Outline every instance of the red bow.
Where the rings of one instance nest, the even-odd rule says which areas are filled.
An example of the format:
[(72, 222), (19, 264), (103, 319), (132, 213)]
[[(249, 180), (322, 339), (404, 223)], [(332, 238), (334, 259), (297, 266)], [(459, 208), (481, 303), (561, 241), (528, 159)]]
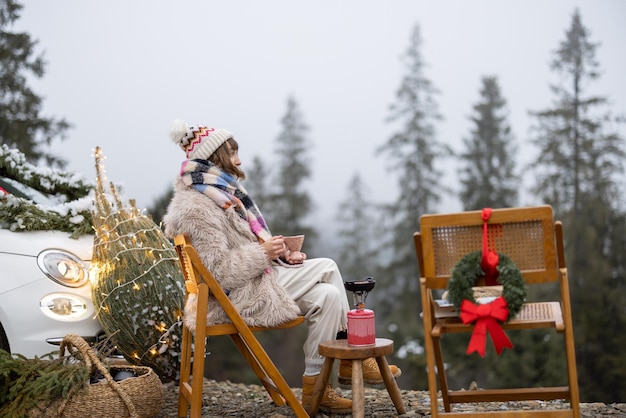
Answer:
[(493, 343), (497, 353), (500, 354), (505, 347), (513, 348), (513, 345), (502, 329), (498, 322), (504, 322), (508, 317), (508, 310), (506, 300), (502, 297), (498, 297), (493, 302), (486, 304), (475, 304), (468, 300), (463, 300), (460, 311), (460, 317), (463, 323), (467, 324), (475, 322), (474, 330), (466, 351), (468, 355), (475, 351), (483, 358), (485, 354), (486, 335), (489, 331)]

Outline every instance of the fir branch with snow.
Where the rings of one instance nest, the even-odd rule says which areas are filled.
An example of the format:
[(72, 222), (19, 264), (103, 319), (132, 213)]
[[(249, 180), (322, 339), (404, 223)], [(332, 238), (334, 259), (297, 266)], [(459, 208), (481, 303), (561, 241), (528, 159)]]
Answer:
[(91, 212), (93, 205), (95, 186), (76, 173), (70, 173), (48, 167), (40, 167), (28, 163), (23, 153), (2, 143), (0, 147), (0, 177), (12, 180), (26, 186), (42, 194), (46, 199), (46, 203), (37, 203), (32, 200), (8, 194), (0, 194), (0, 227), (14, 231), (56, 230), (70, 232), (73, 239), (81, 235), (93, 233), (91, 221)]

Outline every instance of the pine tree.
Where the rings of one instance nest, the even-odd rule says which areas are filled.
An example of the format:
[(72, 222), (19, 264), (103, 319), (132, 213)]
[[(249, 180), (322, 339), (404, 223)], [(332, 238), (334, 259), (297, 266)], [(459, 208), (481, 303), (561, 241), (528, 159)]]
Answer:
[[(377, 284), (377, 297), (385, 296), (379, 309), (382, 316), (390, 319), (388, 329), (394, 330), (393, 338), (399, 346), (414, 346), (416, 338), (424, 339), (415, 332), (422, 329), (419, 323), (420, 308), (418, 285), (418, 266), (412, 241), (412, 234), (419, 229), (419, 217), (423, 214), (433, 211), (440, 199), (442, 173), (435, 164), (444, 148), (437, 142), (435, 125), (441, 118), (435, 96), (439, 93), (425, 74), (425, 64), (421, 55), (421, 39), (419, 26), (415, 25), (411, 35), (410, 43), (405, 56), (406, 73), (397, 92), (396, 100), (390, 107), (389, 122), (396, 122), (401, 126), (378, 151), (387, 154), (391, 163), (391, 169), (399, 173), (399, 196), (395, 203), (385, 209), (385, 224), (389, 224), (392, 254), (391, 261), (384, 275), (391, 280)], [(405, 365), (401, 379), (410, 382), (411, 387), (426, 387), (423, 356), (410, 356), (398, 363)], [(379, 248), (384, 248), (382, 241)]]
[(345, 199), (339, 205), (337, 219), (341, 225), (338, 234), (342, 239), (342, 244), (337, 254), (337, 262), (345, 280), (360, 280), (374, 275), (377, 264), (378, 246), (376, 228), (376, 209), (367, 198), (369, 194), (366, 186), (363, 182), (360, 175), (356, 173), (349, 182)]
[(261, 211), (268, 225), (273, 225), (273, 214), (274, 214), (268, 179), (270, 178), (271, 173), (259, 156), (255, 156), (252, 161), (252, 165), (249, 169), (245, 170), (246, 174), (246, 178), (244, 186), (250, 194)]
[(499, 208), (516, 206), (519, 178), (514, 174), (516, 150), (510, 127), (507, 122), (506, 101), (501, 94), (496, 76), (482, 77), (481, 100), (473, 106), (474, 114), (470, 118), (474, 125), (469, 138), (464, 139), (465, 151), (458, 157), (465, 163), (460, 173), (462, 188), (460, 196), (465, 210), (478, 210), (486, 207)]
[(541, 149), (535, 166), (541, 170), (538, 176), (538, 181), (535, 191), (545, 197), (546, 201), (564, 213), (570, 210), (577, 212), (588, 202), (588, 198), (596, 195), (604, 200), (614, 200), (617, 196), (615, 177), (622, 169), (621, 162), (624, 157), (623, 140), (615, 132), (611, 132), (610, 117), (609, 113), (600, 113), (603, 106), (607, 105), (608, 98), (595, 95), (586, 95), (585, 88), (600, 76), (599, 65), (595, 58), (596, 44), (590, 42), (588, 31), (582, 24), (579, 12), (575, 10), (570, 28), (566, 33), (566, 38), (555, 52), (555, 56), (550, 67), (561, 76), (561, 84), (552, 85), (551, 89), (556, 96), (555, 107), (532, 113), (536, 118), (535, 135), (533, 142)]
[[(518, 177), (514, 174), (516, 153), (516, 148), (507, 118), (506, 100), (502, 96), (496, 76), (484, 76), (480, 90), (480, 99), (473, 107), (474, 113), (470, 118), (473, 124), (470, 136), (463, 140), (465, 149), (458, 156), (463, 165), (459, 172), (462, 186), (459, 194), (465, 210), (478, 210), (488, 207), (495, 208), (512, 207), (517, 203)], [(487, 350), (485, 358), (466, 355), (465, 351), (470, 337), (464, 333), (446, 336), (447, 342), (443, 347), (445, 361), (449, 365), (448, 374), (449, 384), (454, 388), (467, 388), (474, 382), (481, 387), (514, 385), (522, 386), (513, 374), (518, 372), (517, 367), (511, 367), (510, 358), (518, 359), (517, 355), (510, 353), (500, 356), (490, 346)], [(522, 353), (533, 352), (533, 347), (526, 344)], [(526, 341), (515, 342), (517, 348)]]
[(157, 198), (148, 209), (148, 213), (152, 218), (153, 221), (158, 225), (160, 225), (165, 214), (167, 210), (169, 204), (172, 199), (174, 192), (173, 187), (170, 187)]
[[(271, 216), (272, 222), (269, 226), (273, 233), (287, 236), (305, 234), (305, 249), (313, 243), (317, 235), (316, 231), (311, 227), (305, 225), (306, 219), (311, 213), (313, 209), (313, 203), (308, 191), (304, 187), (306, 181), (311, 175), (309, 156), (310, 143), (307, 139), (308, 126), (304, 122), (303, 116), (294, 97), (289, 97), (287, 101), (287, 110), (281, 121), (282, 129), (276, 141), (276, 153), (279, 159), (273, 190), (271, 196)], [(262, 212), (267, 211), (261, 207)]]
[(2, 68), (0, 79), (0, 138), (1, 142), (17, 148), (26, 155), (29, 162), (34, 163), (45, 160), (46, 164), (61, 167), (65, 166), (65, 161), (59, 157), (46, 152), (45, 147), (57, 138), (64, 139), (65, 133), (70, 127), (69, 123), (63, 119), (58, 119), (42, 116), (42, 98), (35, 93), (27, 84), (27, 76), (33, 76), (40, 79), (44, 74), (46, 64), (42, 55), (34, 56), (36, 44), (27, 33), (15, 33), (8, 31), (14, 22), (19, 19), (22, 6), (14, 0), (1, 0), (0, 5), (0, 68)]
[(535, 192), (553, 206), (558, 217), (563, 220), (566, 255), (570, 277), (581, 400), (610, 402), (623, 400), (626, 394), (623, 382), (626, 378), (626, 355), (622, 348), (626, 343), (626, 339), (620, 331), (626, 324), (626, 314), (623, 309), (626, 303), (624, 269), (623, 255), (614, 254), (624, 250), (623, 238), (626, 234), (623, 220), (624, 214), (619, 202), (620, 196), (618, 176), (623, 173), (624, 139), (616, 133), (613, 119), (607, 108), (608, 98), (589, 93), (587, 89), (600, 76), (599, 65), (595, 57), (597, 44), (591, 42), (589, 32), (583, 25), (577, 9), (572, 16), (571, 24), (554, 55), (551, 67), (560, 77), (561, 83), (551, 86), (555, 96), (554, 107), (534, 113), (536, 120), (534, 143), (540, 148), (536, 166), (539, 173)]

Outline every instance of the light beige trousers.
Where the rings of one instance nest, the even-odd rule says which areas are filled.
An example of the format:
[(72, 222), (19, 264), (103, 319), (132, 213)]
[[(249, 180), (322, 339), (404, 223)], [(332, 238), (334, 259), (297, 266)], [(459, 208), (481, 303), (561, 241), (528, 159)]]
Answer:
[(307, 320), (308, 330), (308, 335), (303, 347), (305, 359), (305, 375), (315, 375), (320, 373), (324, 358), (318, 354), (318, 346), (320, 342), (335, 339), (337, 332), (346, 329), (347, 319), (347, 313), (350, 309), (342, 276), (335, 262), (328, 258), (313, 258), (305, 261), (301, 267), (290, 268), (275, 264), (271, 267), (278, 269), (278, 281), (286, 290), (289, 295), (296, 303)]

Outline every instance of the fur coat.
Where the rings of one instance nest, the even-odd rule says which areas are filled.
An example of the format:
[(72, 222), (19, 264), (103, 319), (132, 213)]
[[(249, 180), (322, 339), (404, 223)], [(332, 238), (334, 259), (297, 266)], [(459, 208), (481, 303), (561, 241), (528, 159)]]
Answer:
[[(178, 178), (175, 183), (174, 196), (163, 219), (166, 236), (172, 239), (179, 234), (187, 234), (204, 264), (220, 284), (246, 323), (251, 326), (273, 326), (292, 320), (300, 313), (299, 309), (276, 279), (277, 271), (275, 267), (271, 268), (264, 251), (251, 231), (248, 222), (240, 217), (232, 207), (225, 211), (206, 195), (184, 185)], [(207, 318), (207, 324), (229, 323), (230, 320), (214, 298), (210, 296)], [(185, 305), (184, 322), (190, 329), (195, 330), (195, 319), (197, 295), (191, 293)]]

